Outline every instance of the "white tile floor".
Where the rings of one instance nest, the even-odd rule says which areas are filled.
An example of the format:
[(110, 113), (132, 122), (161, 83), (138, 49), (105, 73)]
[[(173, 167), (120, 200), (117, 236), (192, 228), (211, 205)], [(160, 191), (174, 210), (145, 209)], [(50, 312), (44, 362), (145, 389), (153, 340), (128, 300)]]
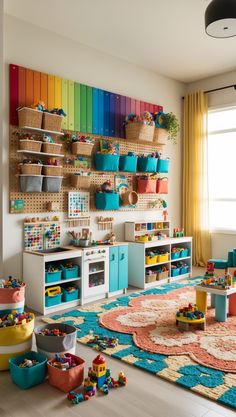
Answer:
[[(46, 382), (38, 386), (26, 391), (22, 391), (12, 384), (8, 372), (0, 372), (0, 417), (71, 417), (75, 416), (80, 417), (196, 417), (235, 417), (235, 412), (214, 402), (168, 382), (149, 373), (145, 372), (118, 360), (106, 356), (107, 364), (115, 377), (121, 369), (127, 374), (128, 383), (126, 387), (111, 391), (108, 396), (98, 396), (78, 405), (72, 406), (63, 393), (52, 387)], [(86, 371), (96, 354), (93, 350), (85, 346), (77, 344), (77, 353), (86, 360)], [(195, 270), (193, 275), (197, 275), (201, 270)], [(39, 321), (40, 317), (36, 320)]]

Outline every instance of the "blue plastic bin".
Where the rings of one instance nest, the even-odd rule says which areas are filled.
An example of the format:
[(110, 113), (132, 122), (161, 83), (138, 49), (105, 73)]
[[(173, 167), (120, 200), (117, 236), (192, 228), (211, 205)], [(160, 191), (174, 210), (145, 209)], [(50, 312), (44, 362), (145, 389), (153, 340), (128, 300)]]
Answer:
[(157, 167), (157, 172), (162, 173), (168, 173), (169, 171), (169, 162), (170, 162), (169, 160), (159, 159), (158, 158)]
[(174, 277), (180, 275), (181, 268), (174, 268), (176, 269), (171, 269), (171, 277)]
[(156, 172), (157, 166), (157, 158), (149, 157), (138, 157), (138, 170), (141, 172)]
[(189, 266), (183, 266), (185, 267), (181, 267), (180, 270), (180, 271), (181, 276), (183, 274), (187, 274), (189, 271)]
[(75, 265), (71, 268), (66, 268), (62, 265), (61, 264), (62, 272), (62, 278), (64, 279), (68, 279), (75, 278), (79, 277), (79, 266), (77, 265)]
[(54, 296), (45, 296), (45, 305), (46, 307), (50, 307), (60, 304), (62, 301), (62, 293), (58, 294)]
[(181, 252), (171, 252), (171, 260), (177, 259), (181, 258), (180, 257)]
[(118, 171), (119, 169), (119, 155), (110, 154), (106, 154), (96, 153), (95, 156), (95, 164), (96, 170), (103, 171)]
[(119, 194), (117, 193), (96, 193), (95, 198), (95, 204), (97, 209), (102, 210), (118, 210), (119, 208)]
[(188, 249), (184, 249), (184, 250), (180, 252), (180, 256), (182, 257), (186, 257), (189, 256), (189, 250)]
[(47, 283), (51, 283), (61, 280), (61, 272), (62, 274), (61, 269), (60, 271), (54, 272), (45, 272), (45, 282)]
[(62, 292), (62, 302), (67, 302), (71, 301), (76, 300), (79, 298), (80, 292), (79, 288), (78, 288), (74, 291), (73, 292), (69, 292), (65, 289), (63, 287)]
[(121, 155), (119, 161), (119, 167), (120, 171), (131, 172), (136, 172), (137, 170), (137, 156), (131, 155)]
[[(10, 371), (11, 376), (12, 380), (16, 385), (22, 389), (27, 389), (39, 384), (43, 383), (46, 376), (46, 369), (47, 358), (43, 355), (33, 351), (31, 351), (19, 356), (9, 359)], [(28, 368), (20, 368), (18, 365), (23, 362), (25, 358), (32, 360), (36, 360), (40, 363), (32, 367)]]

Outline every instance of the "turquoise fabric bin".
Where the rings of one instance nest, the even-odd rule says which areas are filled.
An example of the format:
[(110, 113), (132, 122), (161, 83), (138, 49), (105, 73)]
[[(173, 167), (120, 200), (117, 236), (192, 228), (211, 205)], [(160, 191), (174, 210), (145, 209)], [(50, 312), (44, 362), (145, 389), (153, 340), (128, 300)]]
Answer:
[[(214, 268), (217, 269), (224, 269), (228, 267), (228, 263), (227, 260), (223, 259), (209, 259), (209, 263), (210, 262), (214, 263)], [(236, 249), (234, 249), (235, 253), (236, 256)]]
[(118, 210), (119, 208), (119, 194), (117, 193), (100, 193), (96, 192), (95, 199), (95, 204), (97, 209), (102, 210)]
[(45, 272), (45, 282), (48, 283), (54, 283), (52, 282), (60, 281), (61, 279), (61, 273), (63, 272), (59, 271), (56, 271), (58, 272)]
[(169, 171), (169, 162), (170, 162), (169, 160), (159, 159), (158, 158), (157, 165), (157, 172), (162, 173), (168, 173)]
[(180, 271), (181, 276), (183, 274), (187, 274), (189, 271), (189, 266), (183, 266), (185, 267), (181, 267), (180, 270)]
[(119, 167), (120, 171), (129, 172), (136, 172), (137, 170), (137, 156), (131, 155), (121, 155), (119, 161)]
[(79, 277), (80, 270), (78, 265), (75, 265), (71, 268), (66, 268), (62, 265), (61, 264), (62, 272), (62, 278), (64, 279), (68, 279), (75, 278)]
[(119, 169), (119, 160), (120, 156), (118, 155), (110, 154), (106, 154), (96, 153), (95, 156), (95, 166), (96, 170), (101, 171), (118, 171)]
[(180, 256), (182, 257), (186, 257), (189, 256), (189, 250), (188, 249), (184, 249), (184, 250), (180, 252)]
[(52, 296), (45, 296), (45, 305), (46, 307), (50, 307), (60, 304), (62, 301), (62, 293)]
[(141, 172), (156, 172), (157, 168), (157, 158), (149, 157), (150, 156), (146, 157), (138, 157), (138, 170)]
[(171, 277), (174, 277), (180, 275), (181, 271), (181, 268), (174, 268), (176, 269), (171, 269)]
[(233, 258), (234, 260), (233, 254), (234, 254), (233, 250), (232, 250), (228, 252), (228, 267), (232, 267), (236, 266), (235, 264), (234, 266), (234, 262)]
[[(10, 372), (12, 381), (19, 387), (22, 389), (28, 389), (36, 385), (43, 383), (46, 376), (46, 372), (47, 368), (46, 369), (47, 358), (43, 355), (33, 351), (31, 351), (19, 356), (9, 359)], [(20, 368), (18, 365), (24, 361), (24, 359), (36, 360), (40, 363), (32, 367), (28, 368)]]
[(177, 259), (181, 258), (180, 257), (181, 252), (172, 252), (171, 255), (171, 260)]
[(69, 292), (65, 289), (63, 287), (62, 292), (62, 302), (67, 302), (71, 301), (76, 300), (79, 298), (80, 292), (79, 288), (78, 288), (74, 291), (73, 292)]

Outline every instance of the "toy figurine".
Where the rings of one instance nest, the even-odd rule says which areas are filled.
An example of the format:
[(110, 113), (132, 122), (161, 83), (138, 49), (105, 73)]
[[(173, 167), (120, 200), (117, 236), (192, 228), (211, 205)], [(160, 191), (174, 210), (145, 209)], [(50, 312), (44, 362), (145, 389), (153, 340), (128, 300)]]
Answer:
[(107, 192), (107, 193), (111, 192), (111, 184), (110, 180), (108, 180), (104, 182), (101, 187), (102, 191), (103, 192)]

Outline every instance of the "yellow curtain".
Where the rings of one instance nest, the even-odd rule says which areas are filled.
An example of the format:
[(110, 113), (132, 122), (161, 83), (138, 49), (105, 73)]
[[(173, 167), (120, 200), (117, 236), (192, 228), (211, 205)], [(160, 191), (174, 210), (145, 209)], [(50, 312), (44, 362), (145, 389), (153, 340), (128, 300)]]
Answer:
[(208, 108), (207, 95), (202, 91), (199, 91), (189, 94), (184, 97), (184, 115), (183, 158), (183, 187), (182, 210), (182, 222), (185, 229), (185, 235), (193, 237), (193, 265), (198, 266), (204, 266), (211, 255), (211, 237), (209, 231), (209, 210), (208, 187), (207, 150), (207, 122)]

